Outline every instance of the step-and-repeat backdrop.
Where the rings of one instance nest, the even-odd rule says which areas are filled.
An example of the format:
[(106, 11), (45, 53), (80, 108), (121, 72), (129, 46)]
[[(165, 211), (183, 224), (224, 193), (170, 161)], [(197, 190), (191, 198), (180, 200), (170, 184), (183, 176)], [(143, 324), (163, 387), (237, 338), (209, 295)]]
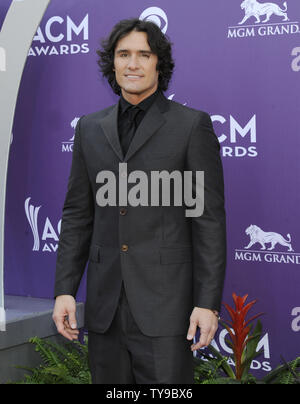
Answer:
[[(96, 0), (52, 0), (32, 42), (24, 72), (17, 103), (9, 161), (7, 193), (5, 248), (5, 294), (52, 298), (61, 216), (71, 162), (75, 126), (79, 117), (116, 103), (118, 99), (101, 77), (98, 69), (96, 52), (103, 37), (107, 36), (114, 24), (123, 18), (136, 17), (155, 21), (172, 41), (176, 66), (172, 82), (165, 96), (190, 107), (206, 111), (211, 115), (220, 144), (225, 176), (228, 235), (228, 257), (227, 274), (223, 301), (232, 305), (232, 293), (249, 295), (248, 300), (259, 299), (251, 313), (263, 312), (262, 354), (251, 366), (263, 373), (278, 365), (281, 355), (288, 361), (299, 355), (300, 319), (300, 183), (300, 7), (299, 0), (276, 0), (268, 4), (254, 0), (191, 0), (187, 2), (176, 0), (112, 0), (108, 2)], [(219, 332), (214, 342), (222, 353), (226, 355), (231, 351), (224, 341), (224, 332)], [(0, 0), (0, 21), (1, 25), (12, 0)], [(85, 298), (85, 281), (83, 280), (78, 296), (79, 301)]]

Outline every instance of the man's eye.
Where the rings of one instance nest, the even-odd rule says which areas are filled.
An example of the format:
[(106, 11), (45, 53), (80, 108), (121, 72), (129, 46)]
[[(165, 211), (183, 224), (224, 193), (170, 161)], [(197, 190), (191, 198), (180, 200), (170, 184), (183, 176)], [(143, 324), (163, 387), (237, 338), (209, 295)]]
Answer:
[(126, 53), (122, 53), (121, 55), (120, 53), (120, 57), (126, 57), (128, 55)]
[(148, 54), (142, 54), (142, 56), (148, 58), (149, 60), (150, 56), (149, 54)]

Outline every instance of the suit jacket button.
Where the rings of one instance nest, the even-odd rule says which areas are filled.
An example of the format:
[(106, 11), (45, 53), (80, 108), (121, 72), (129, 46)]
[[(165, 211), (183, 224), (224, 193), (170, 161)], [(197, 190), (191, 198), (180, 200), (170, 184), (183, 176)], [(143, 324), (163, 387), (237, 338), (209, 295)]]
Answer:
[(124, 244), (123, 244), (121, 249), (122, 249), (123, 252), (127, 252), (128, 250), (128, 245)]
[(121, 208), (120, 211), (120, 215), (124, 216), (125, 214), (126, 216), (127, 210), (126, 208), (125, 208)]

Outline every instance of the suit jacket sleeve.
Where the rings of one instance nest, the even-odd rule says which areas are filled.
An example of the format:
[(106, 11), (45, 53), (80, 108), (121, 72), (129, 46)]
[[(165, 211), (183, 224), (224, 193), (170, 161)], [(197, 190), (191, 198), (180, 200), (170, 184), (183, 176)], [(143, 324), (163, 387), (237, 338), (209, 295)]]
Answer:
[(90, 243), (93, 227), (94, 211), (94, 207), (92, 190), (85, 162), (83, 156), (81, 147), (80, 130), (82, 118), (81, 117), (77, 124), (75, 133), (72, 162), (68, 183), (67, 192), (63, 208), (60, 238), (58, 247), (56, 269), (55, 289), (54, 293), (55, 297), (62, 294), (72, 295), (75, 297), (83, 274), (88, 257)]
[[(220, 311), (224, 280), (226, 263), (226, 222), (224, 202), (224, 184), (222, 163), (219, 152), (220, 150), (220, 144), (214, 132), (211, 120), (209, 115), (203, 112), (199, 112), (192, 129), (189, 141), (187, 156), (187, 169), (194, 171), (204, 171), (204, 207), (203, 214), (198, 217), (192, 217), (193, 272), (194, 306), (204, 308)], [(193, 175), (193, 192), (195, 192), (195, 178)]]

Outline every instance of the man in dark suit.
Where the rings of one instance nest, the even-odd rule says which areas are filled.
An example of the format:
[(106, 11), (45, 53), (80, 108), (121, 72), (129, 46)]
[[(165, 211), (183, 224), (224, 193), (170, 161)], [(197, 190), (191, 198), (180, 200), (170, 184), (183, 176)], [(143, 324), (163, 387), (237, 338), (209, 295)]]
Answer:
[[(99, 52), (101, 71), (120, 98), (117, 104), (98, 112), (81, 117), (76, 128), (71, 171), (63, 211), (61, 231), (57, 259), (55, 290), (56, 301), (53, 316), (59, 332), (70, 340), (76, 339), (78, 334), (75, 312), (75, 296), (88, 259), (85, 321), (89, 334), (89, 356), (93, 383), (193, 383), (193, 351), (210, 344), (217, 328), (224, 279), (226, 256), (226, 233), (223, 174), (218, 142), (209, 115), (166, 99), (163, 93), (167, 88), (174, 67), (170, 42), (154, 23), (131, 19), (117, 24)], [(152, 178), (154, 172), (193, 173), (191, 190), (197, 195), (198, 189), (197, 173), (204, 172), (204, 209), (201, 215), (188, 214), (187, 203), (173, 203), (175, 198), (169, 194), (169, 205), (162, 203), (161, 195), (151, 195), (151, 203), (143, 198), (150, 187), (148, 182), (137, 189), (137, 179)], [(197, 326), (200, 330), (200, 341), (190, 344), (196, 334)], [(109, 173), (119, 179), (109, 182)]]

